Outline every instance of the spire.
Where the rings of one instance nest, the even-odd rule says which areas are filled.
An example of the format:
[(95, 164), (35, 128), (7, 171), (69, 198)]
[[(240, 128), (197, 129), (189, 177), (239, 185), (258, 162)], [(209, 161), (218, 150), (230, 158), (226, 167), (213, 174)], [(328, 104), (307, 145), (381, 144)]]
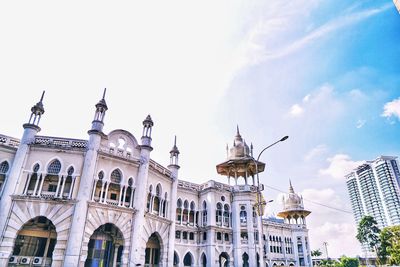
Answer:
[(109, 110), (108, 109), (105, 99), (106, 92), (106, 88), (104, 88), (102, 99), (96, 104), (96, 107), (97, 109), (102, 108), (105, 110)]
[(151, 143), (152, 139), (151, 136), (152, 132), (152, 128), (154, 124), (152, 120), (150, 115), (147, 115), (147, 116), (143, 122), (143, 128), (141, 140), (142, 140), (142, 146), (145, 147), (151, 148)]
[(240, 134), (238, 123), (237, 126), (237, 132), (236, 136), (238, 137), (242, 136)]
[(295, 194), (293, 193), (295, 193), (290, 179), (289, 180), (289, 186), (290, 184), (289, 189), (289, 193)]
[[(26, 126), (33, 126), (38, 127), (42, 113), (43, 115), (45, 111), (43, 106), (43, 102), (45, 91), (43, 91), (40, 99), (31, 109), (31, 114), (28, 123), (24, 124), (24, 128), (26, 124)], [(39, 130), (41, 129), (39, 128), (38, 128)]]
[(178, 147), (177, 149), (176, 140), (176, 134), (174, 138), (174, 143), (173, 147), (170, 152), (170, 165), (177, 166), (179, 166), (178, 162), (179, 154), (180, 153)]

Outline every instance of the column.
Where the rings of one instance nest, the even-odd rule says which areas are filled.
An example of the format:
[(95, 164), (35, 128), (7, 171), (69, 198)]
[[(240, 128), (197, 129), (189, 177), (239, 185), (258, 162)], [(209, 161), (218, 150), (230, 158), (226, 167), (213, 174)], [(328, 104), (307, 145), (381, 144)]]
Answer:
[(28, 177), (27, 181), (26, 186), (24, 189), (23, 195), (27, 195), (27, 193), (31, 179), (31, 178), (33, 174), (34, 173), (28, 173)]
[(113, 265), (111, 266), (115, 267), (117, 266), (117, 262), (118, 250), (120, 246), (119, 244), (115, 244), (114, 254), (113, 259)]
[(41, 175), (42, 178), (39, 188), (37, 195), (38, 196), (40, 197), (41, 195), (44, 182), (44, 181), (46, 177), (46, 175)]
[(72, 181), (69, 194), (68, 198), (71, 199), (72, 199), (72, 196), (75, 184), (76, 179), (76, 175), (75, 177), (72, 177)]
[(63, 197), (64, 189), (66, 181), (66, 177), (64, 176), (62, 176), (62, 183), (60, 195), (61, 200)]
[(118, 206), (121, 206), (121, 201), (122, 203), (121, 198), (123, 197), (122, 192), (123, 194), (123, 188), (120, 184), (120, 191), (118, 201)]
[(253, 214), (252, 203), (249, 201), (246, 206), (247, 216), (247, 223), (248, 241), (248, 245), (247, 243), (249, 254), (249, 266), (257, 266), (256, 261), (256, 251), (255, 246), (256, 246), (255, 242), (254, 233), (253, 218)]
[(40, 183), (40, 179), (42, 176), (41, 174), (37, 173), (37, 178), (35, 184), (34, 190), (33, 191), (32, 196), (36, 196), (36, 192), (38, 187)]
[[(91, 188), (93, 188), (91, 200), (94, 201), (94, 198), (97, 185), (98, 179), (94, 179), (93, 187)], [(72, 184), (71, 186), (71, 191), (72, 189)], [(71, 196), (71, 192), (70, 190), (70, 194)]]
[(105, 182), (102, 180), (101, 179), (102, 185), (99, 198), (99, 203), (102, 203), (103, 199), (102, 201), (103, 197), (104, 189)]
[(107, 182), (105, 193), (103, 201), (103, 203), (106, 203), (107, 199), (108, 191), (110, 183), (111, 182)]
[(58, 181), (56, 191), (55, 193), (55, 197), (59, 197), (58, 196), (60, 189), (61, 178), (59, 174), (58, 176)]
[(127, 186), (124, 186), (123, 194), (122, 205), (123, 206), (125, 207), (126, 193), (126, 192), (128, 188)]

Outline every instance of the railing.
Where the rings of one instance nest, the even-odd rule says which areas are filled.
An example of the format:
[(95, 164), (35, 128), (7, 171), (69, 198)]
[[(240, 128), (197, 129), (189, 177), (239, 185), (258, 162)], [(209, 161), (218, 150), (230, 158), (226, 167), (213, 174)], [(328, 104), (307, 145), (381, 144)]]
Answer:
[(34, 144), (36, 145), (50, 147), (68, 148), (71, 149), (86, 149), (87, 147), (88, 141), (86, 140), (64, 138), (52, 137), (40, 136), (36, 136), (34, 140)]
[(16, 148), (20, 145), (20, 141), (19, 139), (0, 134), (0, 144), (2, 144), (12, 147)]
[(171, 175), (171, 171), (154, 161), (155, 160), (150, 159), (149, 166), (153, 168), (160, 173), (164, 175), (170, 176)]

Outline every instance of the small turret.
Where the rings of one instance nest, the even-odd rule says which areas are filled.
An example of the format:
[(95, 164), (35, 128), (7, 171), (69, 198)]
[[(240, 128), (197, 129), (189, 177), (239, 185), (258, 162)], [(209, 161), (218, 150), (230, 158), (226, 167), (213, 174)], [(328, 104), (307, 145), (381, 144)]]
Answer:
[(152, 120), (150, 115), (149, 114), (143, 122), (143, 131), (141, 139), (142, 143), (142, 146), (151, 148), (151, 142), (152, 140), (151, 136), (152, 132), (152, 128), (154, 124)]
[(107, 105), (105, 100), (106, 88), (104, 90), (102, 99), (95, 105), (96, 109), (94, 119), (92, 122), (92, 126), (91, 131), (94, 132), (102, 132), (104, 125), (104, 119), (106, 112), (108, 109)]
[(174, 144), (174, 145), (170, 152), (170, 163), (169, 167), (173, 167), (172, 166), (179, 168), (178, 160), (179, 158), (179, 153), (180, 153), (176, 145), (176, 137), (175, 135)]
[(39, 102), (34, 105), (31, 109), (31, 114), (28, 123), (24, 124), (23, 127), (26, 128), (36, 128), (37, 131), (40, 131), (39, 123), (41, 118), (41, 115), (44, 114), (45, 111), (43, 105), (43, 100), (45, 92), (44, 90), (43, 92)]

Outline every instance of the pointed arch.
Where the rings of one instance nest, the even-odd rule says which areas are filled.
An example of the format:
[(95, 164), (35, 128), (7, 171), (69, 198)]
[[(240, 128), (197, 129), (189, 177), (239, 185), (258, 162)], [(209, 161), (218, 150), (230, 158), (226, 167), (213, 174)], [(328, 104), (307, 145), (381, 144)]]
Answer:
[(194, 259), (193, 255), (189, 250), (185, 255), (183, 259), (183, 261), (184, 267), (191, 266), (195, 265), (194, 264)]
[(61, 162), (58, 158), (54, 159), (48, 164), (47, 169), (47, 173), (53, 175), (58, 175), (60, 173), (62, 166)]

